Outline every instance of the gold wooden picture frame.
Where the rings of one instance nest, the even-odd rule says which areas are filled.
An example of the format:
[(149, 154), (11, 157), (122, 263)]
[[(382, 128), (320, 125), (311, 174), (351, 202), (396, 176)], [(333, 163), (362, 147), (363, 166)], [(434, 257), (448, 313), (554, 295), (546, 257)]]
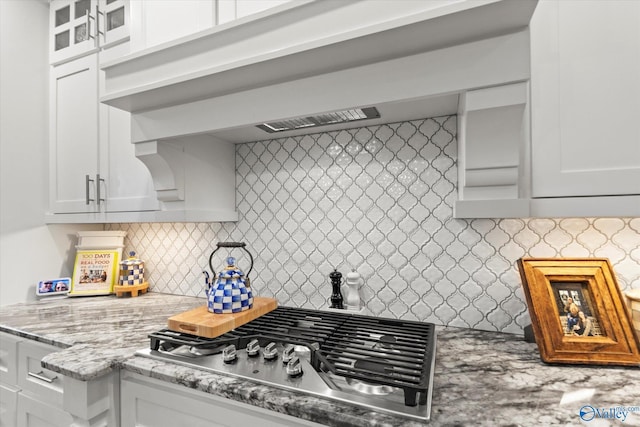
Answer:
[(616, 280), (610, 261), (605, 258), (522, 258), (517, 261), (530, 314), (534, 336), (539, 349), (542, 361), (547, 363), (616, 365), (640, 367), (640, 341), (632, 326), (631, 316)]

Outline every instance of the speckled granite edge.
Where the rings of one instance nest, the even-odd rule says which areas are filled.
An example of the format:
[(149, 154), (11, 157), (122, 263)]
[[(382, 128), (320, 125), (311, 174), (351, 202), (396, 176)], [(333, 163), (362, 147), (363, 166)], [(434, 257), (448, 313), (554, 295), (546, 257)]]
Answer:
[(0, 325), (0, 332), (6, 333), (22, 338), (43, 343), (64, 349), (70, 347), (74, 343), (67, 342), (63, 342), (59, 340), (55, 340), (39, 335), (25, 332), (21, 330)]
[(89, 381), (103, 376), (120, 368), (123, 362), (134, 355), (135, 351), (149, 345), (148, 334), (166, 327), (168, 317), (205, 304), (204, 298), (187, 297), (150, 292), (136, 297), (101, 296), (45, 299), (40, 301), (0, 307), (0, 331), (31, 340), (59, 347), (60, 351), (51, 353), (43, 358), (42, 366), (53, 371), (81, 381)]

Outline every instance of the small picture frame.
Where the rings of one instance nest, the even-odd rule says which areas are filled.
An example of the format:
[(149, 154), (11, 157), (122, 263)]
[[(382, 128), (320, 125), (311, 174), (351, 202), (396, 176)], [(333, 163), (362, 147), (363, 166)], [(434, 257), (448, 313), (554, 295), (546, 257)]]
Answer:
[(71, 278), (67, 277), (65, 278), (61, 278), (45, 280), (40, 281), (37, 286), (36, 291), (36, 295), (42, 296), (65, 295), (69, 293), (71, 285)]
[(640, 340), (633, 329), (631, 318), (616, 280), (610, 261), (605, 258), (521, 258), (517, 262), (531, 318), (534, 335), (542, 360), (547, 363), (619, 365), (626, 366), (640, 366)]
[(114, 285), (117, 283), (120, 252), (117, 250), (78, 250), (76, 256), (73, 276), (69, 296), (100, 295), (107, 295), (114, 293)]

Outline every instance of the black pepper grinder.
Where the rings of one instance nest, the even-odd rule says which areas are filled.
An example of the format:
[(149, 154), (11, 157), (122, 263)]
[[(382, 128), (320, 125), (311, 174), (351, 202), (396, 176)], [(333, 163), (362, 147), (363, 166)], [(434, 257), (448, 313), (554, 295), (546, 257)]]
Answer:
[(343, 297), (341, 293), (341, 282), (342, 274), (335, 269), (329, 276), (332, 283), (332, 287), (331, 304), (330, 308), (344, 309), (343, 302)]

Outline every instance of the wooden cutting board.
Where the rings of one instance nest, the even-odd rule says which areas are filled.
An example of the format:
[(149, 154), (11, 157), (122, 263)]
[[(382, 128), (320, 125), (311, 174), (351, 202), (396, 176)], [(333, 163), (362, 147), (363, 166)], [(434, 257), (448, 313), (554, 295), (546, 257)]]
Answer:
[(208, 311), (206, 305), (173, 316), (168, 319), (168, 329), (207, 338), (215, 338), (265, 314), (277, 308), (277, 300), (272, 298), (260, 297), (254, 297), (253, 307), (240, 313), (224, 314), (215, 314)]

